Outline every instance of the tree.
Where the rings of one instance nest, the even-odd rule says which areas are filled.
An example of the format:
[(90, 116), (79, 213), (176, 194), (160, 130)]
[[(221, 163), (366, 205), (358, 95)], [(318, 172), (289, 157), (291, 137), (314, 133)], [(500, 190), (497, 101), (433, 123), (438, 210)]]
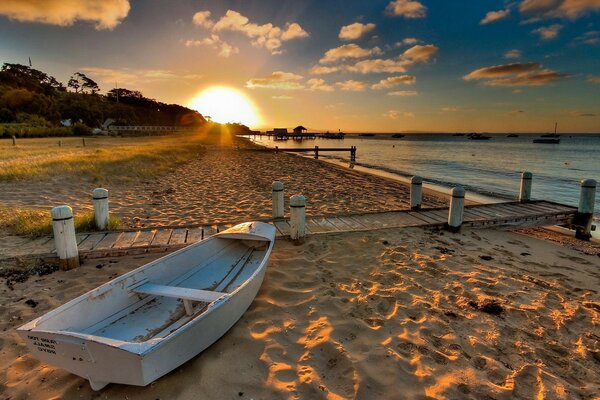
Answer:
[(74, 93), (79, 93), (79, 89), (83, 94), (87, 89), (89, 92), (89, 94), (96, 94), (100, 90), (96, 82), (82, 73), (78, 72), (73, 74), (68, 82), (68, 87), (72, 88), (76, 92)]
[(73, 76), (72, 75), (68, 82), (67, 86), (75, 91), (75, 93), (78, 93), (81, 86), (81, 85), (78, 79)]

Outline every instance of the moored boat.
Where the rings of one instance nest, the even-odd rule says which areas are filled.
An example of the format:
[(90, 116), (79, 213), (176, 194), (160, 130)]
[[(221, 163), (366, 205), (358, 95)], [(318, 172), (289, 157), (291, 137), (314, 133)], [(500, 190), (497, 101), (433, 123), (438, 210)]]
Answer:
[(36, 358), (64, 369), (89, 380), (92, 389), (99, 390), (109, 383), (118, 383), (145, 386), (192, 358), (215, 342), (236, 323), (252, 302), (261, 286), (275, 237), (275, 227), (259, 221), (241, 224), (140, 267), (81, 296), (18, 328), (18, 332)]
[(491, 136), (481, 134), (477, 133), (473, 133), (469, 135), (468, 136), (469, 140), (487, 140), (491, 139)]
[(557, 124), (555, 121), (555, 128), (554, 133), (541, 135), (540, 138), (533, 139), (533, 143), (542, 144), (559, 144), (560, 142), (560, 135), (557, 134)]

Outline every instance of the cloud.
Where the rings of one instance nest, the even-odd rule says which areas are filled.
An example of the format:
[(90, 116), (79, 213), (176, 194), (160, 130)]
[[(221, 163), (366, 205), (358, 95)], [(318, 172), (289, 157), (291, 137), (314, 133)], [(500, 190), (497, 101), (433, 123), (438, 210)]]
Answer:
[(504, 54), (504, 58), (509, 59), (516, 59), (521, 58), (522, 54), (523, 53), (519, 50), (515, 49), (511, 50), (510, 50), (505, 53)]
[(311, 68), (310, 72), (311, 74), (320, 75), (333, 73), (338, 72), (343, 68), (339, 66), (315, 66)]
[(491, 11), (486, 14), (486, 15), (480, 22), (481, 25), (485, 25), (494, 22), (504, 19), (505, 19), (510, 16), (510, 9), (504, 9), (506, 10)]
[(337, 82), (336, 84), (341, 90), (346, 91), (362, 91), (366, 88), (367, 84), (365, 82), (353, 80), (348, 80), (341, 82)]
[(519, 10), (522, 15), (529, 18), (534, 21), (537, 20), (551, 18), (568, 18), (573, 20), (592, 12), (600, 10), (600, 1), (596, 0), (523, 0), (519, 6)]
[(410, 48), (403, 53), (400, 57), (400, 59), (404, 65), (410, 65), (427, 63), (438, 53), (439, 49), (437, 46), (429, 44), (430, 45), (416, 45)]
[(569, 114), (574, 117), (596, 117), (597, 115), (592, 113), (577, 111), (571, 111)]
[(416, 91), (394, 91), (387, 93), (387, 95), (392, 96), (414, 96), (418, 95), (418, 92)]
[(394, 43), (395, 47), (400, 47), (406, 45), (411, 45), (415, 44), (419, 42), (419, 40), (415, 38), (406, 38), (399, 42)]
[(319, 79), (313, 78), (314, 79), (310, 79), (306, 82), (308, 86), (308, 89), (314, 91), (320, 91), (331, 92), (335, 90), (334, 86), (331, 85), (326, 83), (323, 79)]
[(385, 89), (402, 84), (412, 84), (416, 82), (416, 77), (409, 75), (403, 75), (399, 76), (389, 77), (378, 82), (378, 83), (371, 86), (372, 89)]
[(322, 64), (326, 64), (335, 62), (342, 59), (355, 58), (361, 58), (366, 57), (372, 55), (381, 54), (381, 50), (377, 47), (370, 49), (366, 49), (359, 46), (355, 44), (346, 44), (335, 48), (331, 49), (326, 52), (319, 62)]
[(371, 23), (364, 24), (357, 22), (342, 27), (338, 35), (340, 39), (345, 40), (355, 40), (372, 31), (375, 29), (376, 25)]
[(200, 11), (196, 13), (193, 16), (192, 20), (194, 24), (208, 29), (212, 28), (214, 26), (214, 22), (210, 19), (211, 12), (209, 11)]
[(525, 113), (525, 111), (521, 110), (513, 110), (508, 113), (510, 115), (517, 115)]
[(279, 100), (290, 100), (294, 98), (292, 96), (284, 95), (279, 95), (277, 96), (272, 96), (272, 99)]
[(459, 107), (443, 107), (442, 106), (441, 111), (446, 112), (456, 112), (461, 111), (461, 108)]
[(532, 31), (532, 33), (539, 34), (540, 38), (544, 40), (548, 40), (553, 39), (557, 37), (560, 30), (563, 26), (559, 24), (554, 24), (547, 27), (541, 27)]
[(162, 80), (167, 81), (182, 79), (192, 81), (196, 81), (203, 78), (203, 75), (193, 74), (184, 74), (178, 73), (168, 70), (159, 70), (131, 69), (125, 68), (117, 69), (111, 68), (93, 67), (89, 66), (79, 69), (84, 73), (94, 80), (108, 83), (112, 87), (116, 82), (121, 87), (129, 87), (133, 85), (138, 85), (144, 83), (160, 81)]
[(285, 28), (274, 26), (271, 22), (261, 25), (254, 23), (237, 11), (232, 10), (228, 10), (217, 22), (210, 19), (211, 11), (200, 11), (193, 15), (193, 22), (198, 25), (210, 30), (214, 33), (225, 31), (239, 32), (251, 39), (251, 44), (258, 48), (265, 48), (273, 54), (282, 54), (281, 46), (283, 42), (296, 39), (308, 37), (308, 33), (297, 23), (288, 23)]
[(226, 58), (233, 54), (239, 53), (239, 49), (236, 47), (220, 39), (218, 35), (213, 34), (209, 37), (205, 38), (201, 40), (188, 40), (184, 43), (186, 47), (197, 46), (203, 46), (201, 45), (209, 46), (219, 51), (218, 56)]
[(94, 23), (97, 30), (107, 29), (112, 30), (128, 15), (130, 8), (129, 0), (26, 0), (1, 0), (0, 5), (0, 15), (4, 15), (13, 20), (24, 22), (35, 22), (61, 26), (71, 26), (77, 21), (86, 21)]
[(426, 16), (427, 8), (422, 4), (418, 1), (414, 0), (395, 0), (390, 2), (386, 8), (386, 12), (390, 15), (397, 16), (401, 16), (405, 18), (423, 18)]
[(247, 81), (245, 86), (251, 89), (262, 88), (273, 89), (294, 90), (303, 89), (304, 85), (300, 82), (303, 78), (302, 76), (292, 73), (280, 71), (275, 71), (269, 76), (262, 78), (254, 78)]
[(410, 118), (414, 118), (415, 114), (412, 112), (403, 112), (395, 110), (390, 110), (383, 114), (381, 114), (385, 117), (392, 119), (398, 119), (402, 116)]
[(475, 70), (463, 77), (464, 80), (485, 80), (484, 85), (489, 86), (543, 86), (568, 77), (569, 76), (549, 69), (543, 69), (541, 65), (537, 63), (515, 63), (496, 66), (486, 67)]
[(361, 74), (378, 73), (386, 72), (389, 73), (401, 73), (406, 72), (406, 69), (399, 60), (389, 59), (372, 59), (360, 61), (353, 65), (345, 68), (349, 71), (354, 72), (363, 73)]
[(591, 31), (585, 32), (583, 35), (576, 37), (575, 41), (578, 42), (590, 45), (593, 45), (600, 44), (600, 31), (597, 31), (593, 30)]
[(600, 84), (600, 76), (589, 75), (587, 81), (587, 82), (596, 84)]

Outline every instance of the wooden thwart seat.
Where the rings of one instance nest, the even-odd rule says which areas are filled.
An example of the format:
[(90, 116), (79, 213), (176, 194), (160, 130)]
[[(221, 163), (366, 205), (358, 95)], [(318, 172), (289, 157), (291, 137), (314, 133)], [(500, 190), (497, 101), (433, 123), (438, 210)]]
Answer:
[(161, 296), (182, 299), (186, 310), (186, 314), (191, 315), (193, 314), (193, 308), (190, 301), (208, 302), (210, 304), (228, 293), (223, 292), (211, 291), (197, 289), (183, 288), (175, 286), (170, 286), (152, 283), (146, 283), (137, 287), (133, 291), (136, 293)]

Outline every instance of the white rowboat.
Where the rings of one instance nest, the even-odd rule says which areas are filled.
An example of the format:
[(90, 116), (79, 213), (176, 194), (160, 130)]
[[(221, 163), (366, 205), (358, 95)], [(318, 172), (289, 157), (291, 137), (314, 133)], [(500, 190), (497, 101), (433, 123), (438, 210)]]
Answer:
[(260, 288), (275, 239), (275, 227), (259, 221), (241, 224), (147, 264), (109, 282), (16, 329), (35, 357), (89, 380), (92, 389), (99, 390), (109, 383), (118, 383), (145, 386), (189, 360), (211, 345), (230, 329), (249, 307)]

